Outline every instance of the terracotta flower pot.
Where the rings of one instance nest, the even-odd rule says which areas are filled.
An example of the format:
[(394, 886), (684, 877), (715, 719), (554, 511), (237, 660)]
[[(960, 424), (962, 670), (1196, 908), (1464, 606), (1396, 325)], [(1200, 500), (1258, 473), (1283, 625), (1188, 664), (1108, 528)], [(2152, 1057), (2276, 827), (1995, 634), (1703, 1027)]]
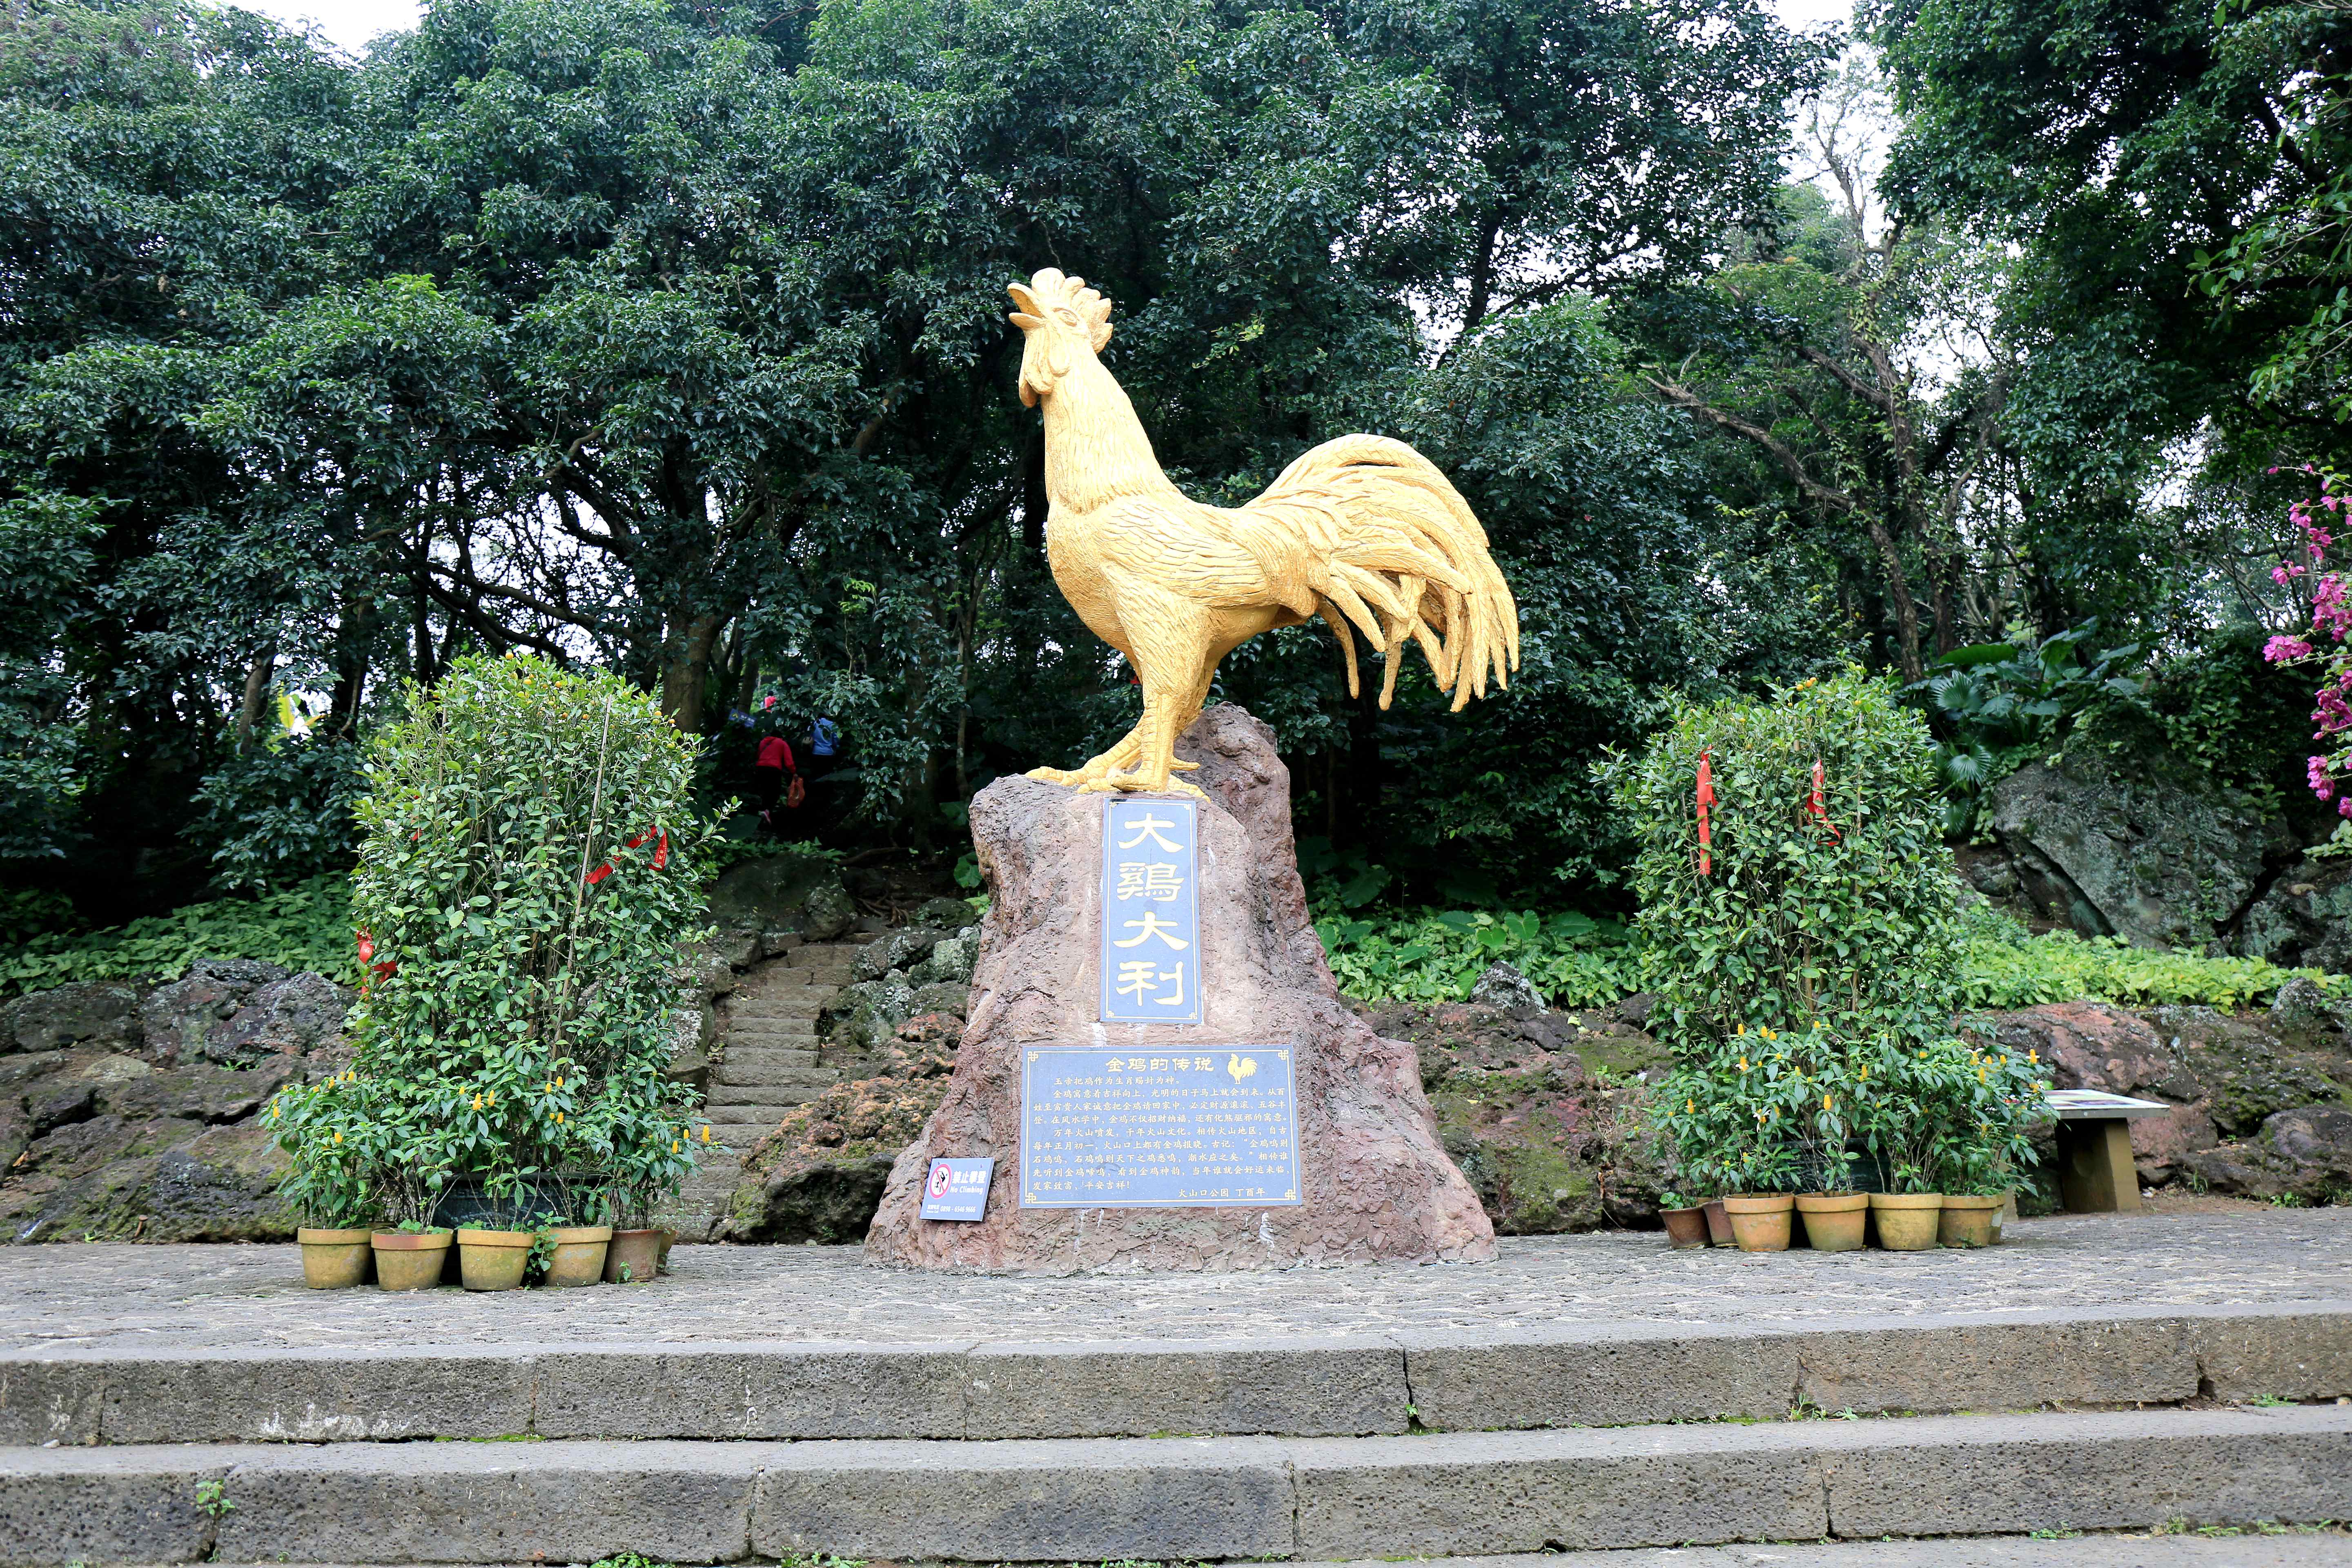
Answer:
[(1991, 1246), (1997, 1238), (1997, 1226), (2006, 1194), (1945, 1194), (1937, 1225), (1937, 1242), (1946, 1247), (1977, 1247)]
[(462, 1285), (467, 1290), (486, 1291), (513, 1289), (521, 1286), (534, 1237), (530, 1231), (509, 1231), (460, 1227), (457, 1232)]
[(443, 1279), (453, 1238), (447, 1230), (422, 1234), (400, 1232), (375, 1233), (372, 1238), (378, 1287), (388, 1291), (412, 1291), (436, 1288)]
[(604, 1279), (609, 1283), (648, 1283), (655, 1279), (659, 1258), (661, 1232), (653, 1228), (613, 1230), (604, 1266)]
[(1752, 1252), (1784, 1251), (1790, 1246), (1793, 1197), (1789, 1194), (1726, 1196), (1721, 1200), (1727, 1213), (1737, 1244), (1741, 1250)]
[(1890, 1250), (1923, 1250), (1936, 1246), (1939, 1215), (1945, 1201), (1941, 1194), (1871, 1194), (1869, 1197), (1872, 1217), (1876, 1228), (1881, 1247)]
[(298, 1229), (297, 1240), (300, 1247), (305, 1284), (311, 1289), (336, 1289), (355, 1287), (366, 1282), (371, 1260), (368, 1232), (362, 1229), (333, 1229), (304, 1227)]
[(1727, 1212), (1723, 1200), (1718, 1198), (1701, 1205), (1706, 1219), (1709, 1245), (1716, 1247), (1731, 1247), (1735, 1240)]
[(1799, 1195), (1794, 1202), (1811, 1247), (1817, 1251), (1838, 1252), (1862, 1248), (1870, 1205), (1868, 1194), (1811, 1194)]
[(1671, 1245), (1674, 1249), (1704, 1248), (1708, 1245), (1707, 1231), (1704, 1205), (1688, 1207), (1661, 1210), (1661, 1218)]
[(601, 1282), (604, 1275), (606, 1255), (614, 1231), (607, 1226), (555, 1228), (552, 1233), (556, 1247), (544, 1281), (550, 1287), (588, 1286)]

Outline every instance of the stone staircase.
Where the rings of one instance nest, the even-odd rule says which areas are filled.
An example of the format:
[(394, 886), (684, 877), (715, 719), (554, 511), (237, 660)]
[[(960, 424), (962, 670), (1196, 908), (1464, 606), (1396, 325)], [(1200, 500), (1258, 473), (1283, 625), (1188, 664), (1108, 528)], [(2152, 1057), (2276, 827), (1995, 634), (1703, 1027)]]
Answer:
[[(2352, 1518), (2352, 1301), (1708, 1325), (1608, 1322), (1235, 1340), (556, 1342), (540, 1323), (533, 1342), (417, 1343), (421, 1298), (379, 1343), (106, 1351), (52, 1345), (0, 1353), (0, 1564), (587, 1563), (626, 1551), (680, 1564), (841, 1557), (976, 1563), (1293, 1559), (1307, 1563), (1743, 1542), (2000, 1534)], [(682, 1255), (671, 1289), (692, 1289), (697, 1259)], [(1233, 1291), (1213, 1276), (1188, 1289)]]
[(814, 1098), (825, 1088), (852, 1076), (860, 1063), (823, 1047), (815, 1031), (819, 1015), (850, 980), (856, 957), (873, 933), (859, 932), (833, 942), (784, 945), (751, 969), (719, 1004), (720, 1058), (710, 1068), (704, 1114), (709, 1119), (712, 1139), (733, 1152), (709, 1156), (659, 1219), (688, 1239), (706, 1238), (743, 1175), (740, 1163), (774, 1127), (787, 1109)]

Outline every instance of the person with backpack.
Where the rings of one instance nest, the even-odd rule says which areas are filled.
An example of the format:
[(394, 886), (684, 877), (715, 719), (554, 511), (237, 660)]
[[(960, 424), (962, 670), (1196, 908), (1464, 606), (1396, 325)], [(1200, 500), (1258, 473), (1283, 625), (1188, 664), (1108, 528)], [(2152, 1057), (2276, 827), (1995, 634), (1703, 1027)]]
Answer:
[(753, 770), (755, 800), (760, 804), (762, 826), (773, 832), (777, 828), (774, 815), (780, 802), (788, 808), (801, 805), (806, 790), (799, 775), (791, 746), (782, 735), (771, 733), (758, 738)]

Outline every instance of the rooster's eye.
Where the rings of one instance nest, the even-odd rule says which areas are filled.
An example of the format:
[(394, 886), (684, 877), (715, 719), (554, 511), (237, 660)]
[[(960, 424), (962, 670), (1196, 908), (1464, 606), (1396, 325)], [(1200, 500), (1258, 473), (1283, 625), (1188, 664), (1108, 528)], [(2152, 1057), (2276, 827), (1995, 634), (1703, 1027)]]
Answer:
[(1078, 319), (1074, 311), (1066, 309), (1059, 310), (1055, 312), (1059, 319), (1067, 325), (1075, 326), (1078, 324)]

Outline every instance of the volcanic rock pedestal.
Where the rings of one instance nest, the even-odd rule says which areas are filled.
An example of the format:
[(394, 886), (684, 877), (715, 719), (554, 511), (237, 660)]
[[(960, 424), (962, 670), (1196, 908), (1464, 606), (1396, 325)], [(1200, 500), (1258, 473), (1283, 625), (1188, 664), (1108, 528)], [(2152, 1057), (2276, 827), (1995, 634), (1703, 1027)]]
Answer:
[[(1268, 728), (1235, 706), (1209, 708), (1176, 745), (1211, 804), (1201, 811), (1199, 868), (1203, 1023), (1194, 1026), (1097, 1022), (1101, 830), (1106, 796), (1014, 776), (990, 784), (971, 803), (973, 839), (994, 899), (983, 930), (968, 1025), (947, 1099), (896, 1163), (865, 1246), (868, 1262), (929, 1268), (1036, 1272), (1238, 1270), (1365, 1262), (1479, 1261), (1493, 1257), (1493, 1232), (1473, 1190), (1442, 1149), (1411, 1045), (1380, 1037), (1341, 1005), (1307, 910), (1290, 826), (1289, 780)], [(1303, 1204), (1281, 1206), (1046, 1209), (1020, 1208), (1021, 1050), (1031, 1046), (1207, 1049), (1239, 1045), (1294, 1047)], [(918, 1215), (930, 1159), (994, 1156), (987, 1217), (980, 1223), (926, 1221)]]

